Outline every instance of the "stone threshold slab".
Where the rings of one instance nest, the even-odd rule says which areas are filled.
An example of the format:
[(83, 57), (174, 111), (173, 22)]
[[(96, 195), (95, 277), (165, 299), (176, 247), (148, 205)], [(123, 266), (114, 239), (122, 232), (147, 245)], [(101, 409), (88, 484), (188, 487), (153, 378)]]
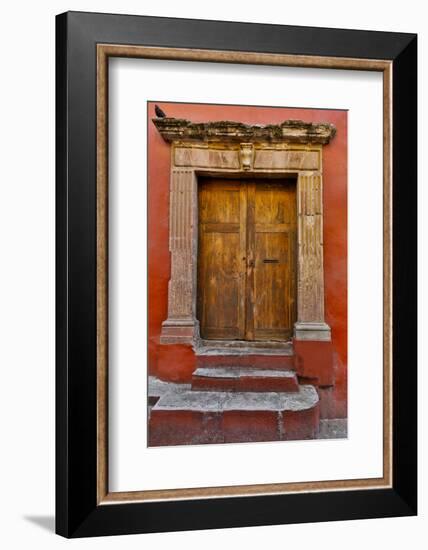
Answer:
[(257, 368), (234, 366), (230, 366), (228, 367), (199, 367), (194, 371), (193, 376), (200, 377), (234, 379), (242, 377), (263, 378), (295, 378), (295, 372), (291, 370), (280, 370)]
[(289, 342), (279, 345), (275, 343), (271, 345), (265, 342), (231, 341), (229, 342), (225, 341), (203, 340), (202, 339), (194, 349), (196, 356), (219, 355), (233, 355), (240, 356), (244, 355), (291, 356), (294, 354), (293, 345)]
[(305, 385), (300, 388), (298, 392), (283, 392), (279, 393), (271, 392), (229, 392), (182, 390), (175, 389), (162, 395), (151, 411), (179, 411), (212, 412), (221, 413), (227, 411), (270, 411), (274, 412), (301, 411), (313, 408), (319, 401), (317, 391), (313, 386)]

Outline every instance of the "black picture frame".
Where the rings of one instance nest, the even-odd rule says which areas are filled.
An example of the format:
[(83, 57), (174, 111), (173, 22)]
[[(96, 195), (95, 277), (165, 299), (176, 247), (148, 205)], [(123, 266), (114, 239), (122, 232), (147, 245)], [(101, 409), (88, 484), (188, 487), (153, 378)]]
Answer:
[[(56, 16), (56, 369), (56, 533), (66, 537), (76, 537), (298, 523), (415, 515), (417, 511), (417, 249), (417, 35), (410, 34), (135, 16), (72, 12)], [(393, 377), (392, 390), (393, 412), (393, 480), (391, 488), (334, 491), (154, 502), (130, 502), (97, 506), (97, 473), (96, 270), (96, 172), (97, 168), (96, 117), (96, 47), (99, 43), (284, 54), (386, 60), (392, 61), (393, 230), (392, 235), (393, 259)]]

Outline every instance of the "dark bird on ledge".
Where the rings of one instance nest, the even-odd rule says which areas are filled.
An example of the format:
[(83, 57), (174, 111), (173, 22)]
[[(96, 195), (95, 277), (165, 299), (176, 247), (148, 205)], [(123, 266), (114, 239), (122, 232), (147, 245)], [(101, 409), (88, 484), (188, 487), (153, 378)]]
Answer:
[(164, 111), (157, 105), (155, 105), (155, 113), (158, 118), (162, 118), (166, 117), (166, 115)]

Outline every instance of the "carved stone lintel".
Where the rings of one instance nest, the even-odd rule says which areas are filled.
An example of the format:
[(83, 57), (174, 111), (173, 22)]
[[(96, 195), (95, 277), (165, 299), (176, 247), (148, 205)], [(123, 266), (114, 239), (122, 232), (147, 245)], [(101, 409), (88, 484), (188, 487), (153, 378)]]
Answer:
[(255, 150), (254, 167), (256, 169), (263, 169), (272, 170), (279, 169), (312, 170), (319, 170), (321, 165), (320, 158), (321, 152), (319, 149), (315, 150), (289, 150), (273, 149), (271, 146), (269, 149), (259, 148)]
[(192, 143), (193, 146), (179, 147), (174, 147), (174, 158), (175, 166), (180, 167), (192, 167), (197, 168), (222, 169), (226, 168), (233, 169), (239, 169), (240, 166), (238, 150), (222, 150), (205, 147), (201, 147)]
[(288, 146), (283, 144), (269, 145), (262, 143), (255, 144), (251, 143), (229, 144), (211, 144), (195, 142), (178, 143), (173, 146), (173, 164), (178, 168), (233, 170), (245, 171), (254, 170), (271, 172), (285, 170), (306, 171), (311, 170), (315, 171), (321, 169), (321, 145), (304, 146), (300, 145)]
[(287, 120), (279, 124), (261, 125), (248, 125), (240, 122), (230, 121), (218, 121), (199, 123), (195, 123), (188, 120), (168, 117), (151, 119), (166, 142), (171, 142), (185, 140), (220, 142), (277, 142), (327, 144), (334, 137), (336, 130), (334, 125), (327, 123), (309, 123), (298, 120)]

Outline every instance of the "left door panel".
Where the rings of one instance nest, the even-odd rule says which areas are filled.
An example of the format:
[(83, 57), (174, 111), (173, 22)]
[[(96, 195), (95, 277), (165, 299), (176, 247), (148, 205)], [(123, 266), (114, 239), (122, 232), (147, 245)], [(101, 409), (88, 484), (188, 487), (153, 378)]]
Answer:
[(199, 180), (199, 216), (198, 274), (197, 311), (202, 338), (231, 340), (244, 338), (245, 330), (245, 312), (246, 220), (246, 186), (237, 181), (218, 180), (208, 178)]

